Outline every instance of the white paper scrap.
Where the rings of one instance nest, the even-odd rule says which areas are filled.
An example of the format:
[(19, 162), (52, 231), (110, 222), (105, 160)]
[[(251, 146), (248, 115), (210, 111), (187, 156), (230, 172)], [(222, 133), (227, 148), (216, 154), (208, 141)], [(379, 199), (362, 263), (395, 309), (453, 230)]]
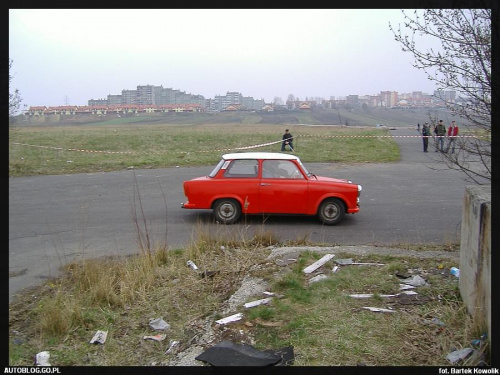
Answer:
[(90, 344), (98, 343), (99, 344), (104, 344), (106, 340), (108, 332), (106, 331), (98, 330), (90, 341)]
[(171, 326), (167, 323), (161, 318), (154, 318), (156, 319), (151, 319), (149, 320), (149, 324), (152, 328), (156, 330), (160, 330), (169, 329), (170, 327)]
[(36, 365), (39, 366), (51, 366), (49, 362), (50, 355), (48, 351), (43, 351), (37, 354), (36, 355)]

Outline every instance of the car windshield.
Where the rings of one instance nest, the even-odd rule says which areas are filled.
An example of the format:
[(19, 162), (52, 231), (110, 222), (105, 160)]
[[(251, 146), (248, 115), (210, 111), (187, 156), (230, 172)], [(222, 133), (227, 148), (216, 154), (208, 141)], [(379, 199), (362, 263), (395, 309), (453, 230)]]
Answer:
[(209, 177), (215, 177), (215, 176), (218, 172), (224, 163), (226, 161), (223, 159), (221, 159), (217, 165), (212, 171), (209, 175)]
[(302, 163), (300, 159), (296, 161), (300, 164), (300, 165), (303, 170), (306, 174), (308, 176), (312, 175), (311, 174)]

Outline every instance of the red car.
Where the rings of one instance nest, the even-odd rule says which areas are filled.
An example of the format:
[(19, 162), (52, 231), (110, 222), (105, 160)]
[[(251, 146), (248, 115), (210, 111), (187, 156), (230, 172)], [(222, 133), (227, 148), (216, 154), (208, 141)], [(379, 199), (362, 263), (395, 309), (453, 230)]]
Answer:
[(217, 221), (226, 224), (233, 224), (244, 214), (274, 214), (317, 215), (320, 221), (327, 225), (335, 225), (342, 221), (346, 213), (353, 214), (359, 211), (359, 199), (362, 187), (347, 180), (319, 176), (309, 173), (297, 156), (283, 153), (258, 152), (224, 154), (221, 160), (209, 175), (188, 180), (183, 183), (184, 193), (188, 200), (181, 205), (185, 209), (212, 209)]

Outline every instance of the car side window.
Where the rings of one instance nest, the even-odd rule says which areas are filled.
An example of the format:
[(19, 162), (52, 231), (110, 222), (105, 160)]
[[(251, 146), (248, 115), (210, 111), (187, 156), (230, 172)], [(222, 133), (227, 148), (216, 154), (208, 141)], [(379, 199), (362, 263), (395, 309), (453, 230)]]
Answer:
[(298, 168), (293, 162), (286, 160), (264, 160), (263, 165), (262, 178), (285, 178), (304, 179), (303, 175)]
[(258, 161), (254, 159), (242, 159), (240, 160), (233, 160), (227, 168), (224, 173), (224, 177), (229, 178), (253, 178), (257, 177), (258, 171)]
[(286, 178), (284, 171), (279, 169), (279, 167), (280, 161), (276, 160), (264, 160), (262, 166), (262, 178)]
[(279, 166), (278, 167), (281, 172), (285, 174), (285, 178), (302, 179), (304, 179), (304, 177), (297, 166), (297, 165), (290, 161), (286, 160), (283, 160), (279, 162)]

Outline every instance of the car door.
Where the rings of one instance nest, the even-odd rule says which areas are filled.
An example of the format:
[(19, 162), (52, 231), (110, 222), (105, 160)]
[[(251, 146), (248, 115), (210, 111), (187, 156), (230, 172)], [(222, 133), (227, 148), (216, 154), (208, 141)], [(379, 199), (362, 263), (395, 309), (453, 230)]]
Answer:
[(219, 184), (213, 187), (217, 190), (215, 195), (227, 197), (238, 197), (242, 204), (242, 213), (257, 213), (259, 206), (259, 191), (258, 164), (258, 160), (254, 159), (239, 159), (227, 163), (222, 166), (223, 174), (223, 179), (217, 180)]
[(278, 213), (301, 214), (307, 212), (308, 190), (308, 182), (307, 177), (303, 174), (298, 166), (292, 160), (263, 160), (261, 166), (262, 171), (261, 175), (259, 192), (260, 212), (265, 213)]

